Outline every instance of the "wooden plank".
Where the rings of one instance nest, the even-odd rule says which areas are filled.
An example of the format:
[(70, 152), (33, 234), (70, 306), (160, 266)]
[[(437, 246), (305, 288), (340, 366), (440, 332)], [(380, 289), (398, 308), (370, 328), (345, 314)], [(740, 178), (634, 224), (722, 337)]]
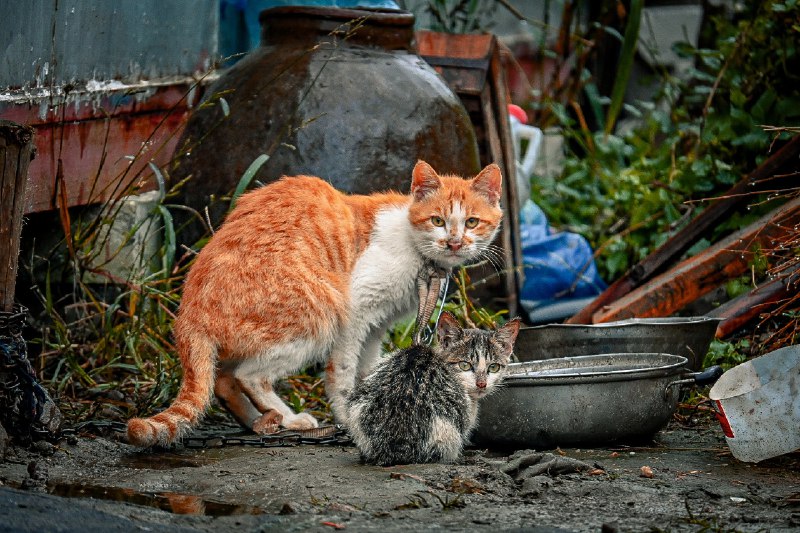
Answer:
[(724, 318), (717, 327), (716, 338), (725, 338), (761, 314), (770, 310), (798, 293), (800, 281), (796, 273), (800, 268), (800, 264), (795, 266), (783, 272), (776, 278), (750, 291), (721, 305), (707, 314), (711, 317)]
[[(478, 141), (482, 166), (492, 162), (499, 165), (504, 179), (504, 194), (502, 200), (504, 219), (500, 234), (495, 242), (503, 250), (504, 269), (500, 274), (499, 287), (495, 281), (497, 277), (491, 265), (479, 270), (478, 275), (494, 281), (482, 285), (475, 294), (478, 299), (491, 295), (497, 304), (503, 305), (514, 316), (517, 312), (519, 290), (522, 284), (520, 264), (522, 260), (521, 245), (519, 241), (519, 224), (518, 197), (514, 154), (507, 109), (508, 91), (495, 35), (453, 34), (422, 31), (416, 33), (418, 53), (432, 64), (459, 97), (470, 115)], [(502, 299), (495, 296), (500, 290), (503, 294)]]
[(776, 240), (794, 231), (794, 226), (800, 223), (800, 198), (796, 198), (745, 228), (736, 232), (697, 255), (684, 261), (671, 270), (658, 276), (610, 304), (599, 309), (592, 317), (592, 322), (597, 323), (636, 317), (640, 318), (669, 316), (716, 287), (723, 282), (747, 272), (756, 247), (769, 245), (771, 240)]
[(11, 312), (14, 304), (15, 287), (25, 193), (29, 164), (35, 155), (34, 131), (31, 127), (0, 119), (0, 214), (0, 287), (0, 311)]
[[(729, 190), (696, 217), (684, 228), (669, 239), (660, 247), (618, 279), (586, 307), (565, 322), (576, 324), (590, 324), (599, 309), (619, 299), (663, 271), (677, 260), (696, 242), (708, 233), (734, 210), (740, 208), (752, 199), (752, 194), (777, 188), (791, 183), (796, 178), (788, 173), (800, 167), (800, 136), (796, 136), (746, 177)], [(772, 180), (768, 179), (782, 172), (787, 174)]]
[(420, 55), (425, 56), (471, 59), (489, 57), (496, 44), (495, 36), (491, 34), (449, 34), (425, 30), (415, 31), (415, 38)]
[[(57, 196), (63, 193), (69, 207), (103, 202), (122, 193), (126, 188), (134, 186), (147, 191), (155, 186), (148, 163), (152, 161), (160, 167), (166, 166), (171, 159), (180, 133), (188, 116), (188, 110), (170, 113), (150, 113), (105, 119), (43, 125), (36, 128), (39, 156), (31, 165), (29, 172), (30, 177), (25, 212), (29, 213), (57, 209)], [(62, 169), (63, 181), (57, 180), (59, 165)]]
[(510, 231), (510, 242), (511, 262), (507, 265), (513, 269), (509, 277), (509, 281), (513, 286), (514, 310), (524, 283), (523, 255), (520, 237), (520, 226), (519, 195), (516, 159), (508, 108), (510, 101), (509, 91), (503, 65), (500, 54), (500, 48), (495, 40), (490, 67), (490, 75), (495, 96), (493, 100), (494, 110), (498, 123), (503, 159), (505, 163), (507, 187), (505, 187), (508, 217), (506, 223)]
[[(504, 212), (504, 220), (501, 226), (499, 238), (503, 252), (504, 274), (501, 278), (505, 297), (503, 304), (511, 314), (516, 314), (517, 290), (514, 273), (514, 260), (511, 230), (511, 224), (514, 216), (508, 201), (509, 196), (508, 189), (512, 186), (513, 182), (508, 173), (508, 166), (503, 158), (501, 136), (497, 126), (496, 118), (493, 107), (493, 93), (491, 86), (487, 84), (481, 99), (489, 161), (497, 163), (500, 167), (503, 177), (503, 186), (504, 192), (501, 202)], [(487, 273), (491, 276), (491, 270)]]

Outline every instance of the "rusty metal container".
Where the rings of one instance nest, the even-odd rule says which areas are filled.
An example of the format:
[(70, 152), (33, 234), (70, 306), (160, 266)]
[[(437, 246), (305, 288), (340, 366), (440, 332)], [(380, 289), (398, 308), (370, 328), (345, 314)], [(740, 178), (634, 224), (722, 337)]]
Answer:
[[(413, 50), (413, 14), (403, 11), (301, 7), (277, 7), (261, 12), (262, 45), (223, 74), (207, 91), (204, 101), (216, 104), (200, 106), (192, 115), (176, 151), (178, 166), (171, 172), (173, 182), (192, 175), (179, 200), (194, 207), (204, 207), (212, 197), (232, 191), (252, 161), (262, 153), (270, 157), (255, 177), (263, 184), (285, 175), (306, 174), (319, 175), (343, 191), (361, 193), (389, 189), (408, 191), (412, 167), (419, 158), (428, 161), (437, 171), (467, 175), (477, 172), (480, 166), (477, 143), (468, 113), (440, 76)], [(222, 209), (212, 209), (213, 222), (218, 223)]]

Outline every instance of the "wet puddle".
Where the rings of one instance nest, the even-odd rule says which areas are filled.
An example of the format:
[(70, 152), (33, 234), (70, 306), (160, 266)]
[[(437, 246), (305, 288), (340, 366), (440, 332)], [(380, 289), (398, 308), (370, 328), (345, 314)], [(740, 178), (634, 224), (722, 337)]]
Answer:
[(254, 515), (263, 513), (262, 509), (253, 506), (228, 503), (204, 499), (194, 495), (167, 492), (159, 493), (142, 492), (131, 489), (80, 484), (56, 484), (48, 487), (48, 493), (63, 497), (92, 498), (151, 507), (178, 514), (217, 516), (225, 516), (247, 514)]

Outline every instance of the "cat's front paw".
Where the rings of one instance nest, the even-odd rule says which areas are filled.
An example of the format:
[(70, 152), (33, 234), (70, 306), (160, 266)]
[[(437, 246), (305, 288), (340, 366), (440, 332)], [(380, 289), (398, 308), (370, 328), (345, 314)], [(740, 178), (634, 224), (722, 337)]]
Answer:
[(283, 416), (276, 410), (269, 410), (253, 421), (252, 426), (252, 430), (259, 435), (266, 435), (274, 433), (280, 430), (280, 426), (283, 420)]
[(318, 428), (319, 424), (318, 421), (308, 413), (300, 413), (290, 417), (285, 417), (281, 425), (287, 429), (301, 430)]

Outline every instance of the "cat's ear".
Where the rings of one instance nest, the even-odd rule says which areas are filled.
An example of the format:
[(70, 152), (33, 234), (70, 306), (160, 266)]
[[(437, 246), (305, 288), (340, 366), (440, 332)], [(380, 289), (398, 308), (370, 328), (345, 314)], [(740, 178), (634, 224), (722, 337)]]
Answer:
[(437, 331), (439, 345), (443, 347), (447, 346), (460, 337), (462, 330), (455, 316), (446, 311), (441, 314), (438, 322)]
[(441, 184), (438, 174), (435, 171), (429, 164), (419, 159), (414, 168), (412, 174), (412, 180), (411, 191), (416, 201), (421, 200), (438, 190)]
[(477, 193), (486, 197), (491, 204), (497, 204), (500, 199), (502, 191), (502, 177), (500, 169), (497, 164), (492, 163), (486, 166), (472, 181), (471, 187)]
[(501, 327), (494, 331), (493, 336), (496, 345), (501, 352), (499, 355), (507, 359), (512, 355), (515, 341), (519, 332), (521, 322), (518, 317), (508, 321)]

